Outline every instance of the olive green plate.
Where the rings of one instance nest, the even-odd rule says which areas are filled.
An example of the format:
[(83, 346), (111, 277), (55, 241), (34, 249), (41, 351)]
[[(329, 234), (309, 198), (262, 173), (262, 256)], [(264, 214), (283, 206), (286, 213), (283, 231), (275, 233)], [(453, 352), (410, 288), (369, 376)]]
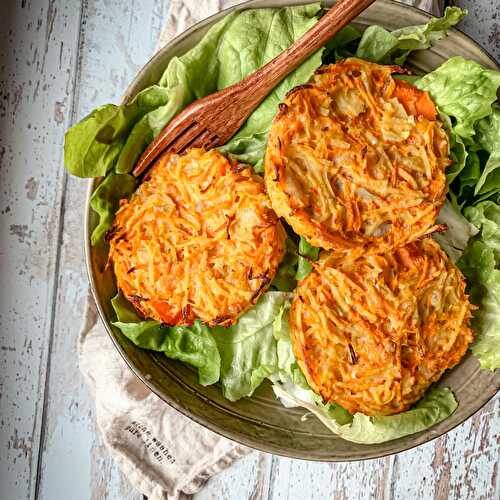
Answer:
[[(251, 398), (246, 398), (234, 403), (224, 399), (219, 386), (202, 387), (197, 382), (196, 371), (181, 363), (169, 360), (163, 355), (137, 348), (109, 323), (115, 318), (109, 301), (116, 291), (111, 271), (102, 272), (106, 259), (104, 248), (93, 248), (90, 244), (90, 233), (97, 222), (87, 202), (86, 213), (85, 241), (88, 272), (93, 293), (101, 317), (116, 347), (135, 374), (164, 401), (202, 425), (231, 439), (264, 451), (297, 458), (326, 461), (351, 461), (378, 457), (402, 451), (429, 441), (454, 428), (475, 413), (493, 397), (500, 386), (500, 373), (480, 370), (477, 360), (469, 355), (456, 367), (444, 376), (440, 383), (451, 388), (459, 402), (459, 407), (452, 416), (429, 430), (386, 443), (374, 445), (362, 445), (344, 441), (333, 434), (315, 418), (301, 419), (306, 411), (299, 409), (286, 409), (276, 400), (269, 384), (265, 382)], [(137, 92), (156, 82), (171, 58), (182, 54), (194, 46), (212, 25), (233, 9), (229, 9), (201, 22), (172, 41), (156, 54), (142, 69), (126, 91), (124, 101), (131, 99)], [(420, 52), (409, 62), (422, 72), (428, 72), (452, 56), (459, 55), (478, 61), (485, 66), (495, 68), (495, 63), (474, 41), (454, 29), (447, 38), (435, 44), (432, 49)], [(362, 29), (374, 23), (390, 29), (427, 22), (430, 17), (424, 12), (385, 0), (379, 0), (357, 19), (355, 24)], [(308, 3), (295, 0), (252, 0), (236, 8), (253, 8), (272, 7)], [(96, 184), (92, 182), (89, 191), (89, 196)]]

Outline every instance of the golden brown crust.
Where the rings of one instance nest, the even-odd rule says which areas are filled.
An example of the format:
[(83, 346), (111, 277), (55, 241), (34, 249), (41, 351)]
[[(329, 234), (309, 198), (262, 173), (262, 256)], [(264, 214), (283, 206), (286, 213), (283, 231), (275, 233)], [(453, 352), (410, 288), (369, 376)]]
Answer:
[(251, 167), (231, 162), (215, 150), (192, 149), (184, 156), (172, 155), (161, 158), (152, 170), (151, 177), (141, 184), (129, 201), (123, 200), (114, 222), (110, 240), (110, 258), (113, 264), (118, 286), (124, 294), (145, 317), (154, 318), (170, 325), (190, 325), (197, 318), (210, 325), (230, 326), (243, 312), (254, 304), (272, 281), (284, 251), (285, 232), (270, 204), (261, 178), (252, 174)]
[(447, 136), (440, 122), (433, 119), (435, 109), (427, 94), (406, 83), (399, 84), (391, 75), (395, 67), (378, 65), (357, 59), (349, 59), (341, 63), (321, 68), (310, 83), (292, 90), (281, 105), (270, 131), (265, 161), (266, 186), (273, 206), (278, 215), (284, 217), (297, 233), (305, 237), (312, 245), (337, 251), (350, 252), (351, 256), (388, 251), (433, 231), (434, 220), (445, 198), (446, 185), (444, 172), (449, 162)]
[(293, 348), (297, 361), (312, 388), (328, 402), (336, 402), (353, 413), (359, 411), (367, 415), (388, 415), (406, 410), (421, 397), (430, 384), (440, 378), (444, 371), (459, 362), (473, 338), (469, 323), (472, 308), (465, 293), (465, 281), (459, 270), (431, 238), (403, 246), (390, 254), (365, 256), (355, 261), (346, 261), (331, 253), (325, 253), (315, 266), (313, 271), (296, 289), (290, 313), (290, 323)]

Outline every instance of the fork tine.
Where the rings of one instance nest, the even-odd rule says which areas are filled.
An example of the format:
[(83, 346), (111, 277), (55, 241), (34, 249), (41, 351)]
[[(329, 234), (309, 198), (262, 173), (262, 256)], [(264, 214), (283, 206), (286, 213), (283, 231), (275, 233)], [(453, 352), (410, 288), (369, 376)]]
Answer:
[(167, 149), (168, 151), (176, 153), (180, 153), (185, 150), (191, 147), (196, 146), (203, 137), (209, 134), (209, 131), (203, 128), (197, 123), (195, 123), (195, 126), (190, 128), (183, 134), (177, 138), (174, 143), (170, 145)]
[(219, 137), (216, 135), (215, 135), (211, 137), (207, 143), (205, 143), (203, 147), (207, 148), (205, 149), (210, 149), (215, 147), (219, 145)]
[(206, 129), (204, 129), (201, 135), (195, 137), (185, 149), (190, 148), (194, 148), (198, 147), (202, 148), (207, 142), (210, 136), (210, 131)]
[(160, 154), (171, 146), (178, 138), (197, 125), (195, 122), (188, 122), (184, 120), (173, 119), (175, 120), (165, 127), (160, 133), (149, 145), (141, 155), (134, 168), (132, 173), (136, 178), (143, 173), (149, 166)]
[(208, 150), (218, 145), (218, 140), (219, 140), (218, 136), (213, 134), (206, 130), (203, 134), (190, 144), (190, 147), (200, 147)]

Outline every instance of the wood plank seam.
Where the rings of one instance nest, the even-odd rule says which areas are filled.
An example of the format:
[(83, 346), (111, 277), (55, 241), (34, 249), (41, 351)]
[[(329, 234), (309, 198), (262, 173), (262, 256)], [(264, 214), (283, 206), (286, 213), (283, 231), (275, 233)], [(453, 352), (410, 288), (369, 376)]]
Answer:
[(274, 495), (274, 485), (276, 480), (276, 476), (278, 467), (278, 463), (279, 457), (275, 455), (272, 455), (270, 471), (269, 472), (269, 486), (267, 494), (267, 499), (272, 499)]
[[(57, 296), (59, 288), (59, 279), (61, 252), (63, 242), (64, 222), (64, 213), (66, 206), (66, 193), (68, 182), (68, 174), (64, 168), (61, 184), (62, 190), (60, 201), (59, 214), (57, 221), (58, 226), (56, 230), (57, 238), (57, 243), (54, 270), (55, 278), (52, 293), (51, 316), (49, 326), (49, 335), (47, 349), (45, 379), (43, 383), (43, 398), (37, 458), (35, 484), (35, 499), (39, 497), (42, 477), (42, 471), (43, 457), (46, 435), (48, 395), (49, 390), (51, 367), (51, 354), (53, 345), (57, 303)], [(76, 120), (76, 112), (79, 95), (78, 84), (80, 78), (82, 57), (81, 59), (83, 39), (82, 35), (84, 30), (85, 23), (82, 22), (84, 18), (84, 9), (88, 7), (87, 0), (81, 0), (78, 23), (79, 28), (76, 40), (76, 54), (74, 68), (74, 76), (71, 90), (71, 94), (69, 121), (71, 126)], [(50, 0), (49, 5), (54, 3), (56, 0)], [(29, 493), (31, 498), (31, 485), (30, 483)]]

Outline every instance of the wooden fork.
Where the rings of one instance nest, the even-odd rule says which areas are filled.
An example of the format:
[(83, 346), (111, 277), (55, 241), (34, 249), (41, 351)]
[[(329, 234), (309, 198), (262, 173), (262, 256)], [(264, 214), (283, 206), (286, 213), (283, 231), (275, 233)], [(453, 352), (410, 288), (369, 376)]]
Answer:
[(223, 145), (236, 133), (254, 110), (278, 83), (317, 50), (371, 4), (376, 0), (343, 0), (337, 2), (308, 32), (283, 52), (264, 66), (239, 82), (220, 91), (207, 96), (190, 104), (178, 115), (168, 123), (142, 154), (133, 171), (134, 176), (140, 176), (163, 151), (179, 153), (190, 147), (203, 147), (207, 149)]

